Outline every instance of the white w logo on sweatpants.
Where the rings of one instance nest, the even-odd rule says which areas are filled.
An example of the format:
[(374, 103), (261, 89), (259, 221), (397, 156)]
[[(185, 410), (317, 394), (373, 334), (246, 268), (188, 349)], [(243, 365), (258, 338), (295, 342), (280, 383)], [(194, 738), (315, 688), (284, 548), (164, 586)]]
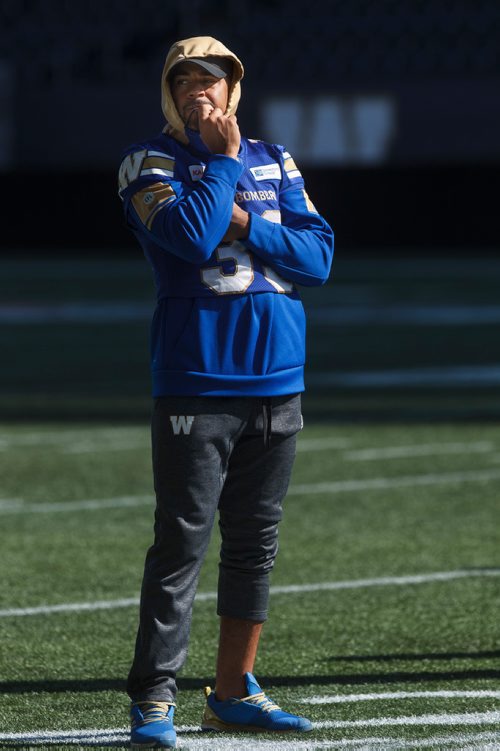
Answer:
[(192, 424), (194, 420), (194, 416), (189, 416), (179, 415), (181, 416), (171, 415), (170, 418), (174, 434), (178, 435), (182, 432), (187, 435), (189, 435), (191, 430)]

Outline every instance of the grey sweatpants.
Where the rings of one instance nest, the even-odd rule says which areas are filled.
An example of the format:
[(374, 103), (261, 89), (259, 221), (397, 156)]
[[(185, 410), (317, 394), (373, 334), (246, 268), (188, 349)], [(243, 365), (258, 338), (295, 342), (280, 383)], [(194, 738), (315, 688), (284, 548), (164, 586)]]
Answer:
[(287, 490), (295, 455), (296, 435), (302, 425), (300, 395), (270, 398), (196, 397), (162, 397), (155, 400), (152, 422), (153, 470), (157, 503), (155, 514), (154, 542), (147, 554), (141, 593), (140, 620), (134, 658), (127, 685), (132, 701), (175, 701), (177, 673), (186, 659), (193, 603), (199, 574), (209, 541), (217, 509), (221, 534), (217, 613), (221, 615), (257, 621), (266, 620), (269, 594), (269, 576), (278, 548), (277, 527), (282, 515), (282, 502)]

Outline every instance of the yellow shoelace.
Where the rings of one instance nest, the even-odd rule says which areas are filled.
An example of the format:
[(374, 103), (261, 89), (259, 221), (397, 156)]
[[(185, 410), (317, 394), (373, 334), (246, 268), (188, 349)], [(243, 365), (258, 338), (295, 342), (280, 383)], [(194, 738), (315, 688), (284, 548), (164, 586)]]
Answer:
[(138, 705), (143, 716), (143, 720), (142, 723), (145, 724), (153, 722), (169, 720), (168, 715), (169, 710), (172, 705), (166, 702), (139, 702)]
[(270, 712), (274, 710), (280, 710), (280, 707), (269, 699), (263, 692), (239, 699), (237, 703), (244, 702), (248, 702), (254, 704), (264, 711), (266, 712)]

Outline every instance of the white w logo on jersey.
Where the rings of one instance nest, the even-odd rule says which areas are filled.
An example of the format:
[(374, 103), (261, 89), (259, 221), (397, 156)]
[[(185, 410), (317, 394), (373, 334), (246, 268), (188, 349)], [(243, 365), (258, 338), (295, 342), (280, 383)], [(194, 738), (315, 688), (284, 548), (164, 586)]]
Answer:
[(124, 190), (130, 183), (138, 178), (140, 174), (143, 162), (147, 154), (147, 149), (142, 149), (144, 150), (129, 154), (122, 162), (119, 171), (119, 189)]
[(181, 432), (189, 436), (191, 430), (192, 424), (194, 420), (194, 416), (189, 416), (179, 415), (181, 416), (172, 415), (170, 418), (174, 434), (178, 436)]

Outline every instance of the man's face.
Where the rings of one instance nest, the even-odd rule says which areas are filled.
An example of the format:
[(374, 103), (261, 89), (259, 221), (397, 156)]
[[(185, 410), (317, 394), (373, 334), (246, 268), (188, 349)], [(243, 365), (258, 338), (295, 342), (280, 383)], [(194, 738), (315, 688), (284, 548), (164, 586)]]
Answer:
[(221, 109), (223, 113), (226, 111), (228, 99), (228, 85), (225, 78), (217, 78), (201, 67), (194, 63), (187, 62), (176, 66), (170, 82), (170, 86), (176, 107), (185, 125), (194, 130), (199, 130), (198, 119), (198, 112), (201, 105), (208, 104)]

